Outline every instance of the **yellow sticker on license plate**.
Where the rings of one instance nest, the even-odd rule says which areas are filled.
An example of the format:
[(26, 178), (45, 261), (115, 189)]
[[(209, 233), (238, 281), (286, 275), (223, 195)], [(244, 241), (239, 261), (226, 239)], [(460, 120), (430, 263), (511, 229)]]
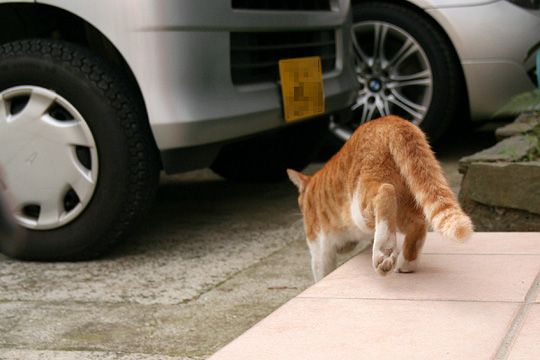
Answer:
[(325, 108), (321, 64), (321, 58), (317, 56), (311, 57), (280, 60), (279, 65), (282, 95), (284, 107), (284, 117), (287, 122), (293, 121), (323, 113)]

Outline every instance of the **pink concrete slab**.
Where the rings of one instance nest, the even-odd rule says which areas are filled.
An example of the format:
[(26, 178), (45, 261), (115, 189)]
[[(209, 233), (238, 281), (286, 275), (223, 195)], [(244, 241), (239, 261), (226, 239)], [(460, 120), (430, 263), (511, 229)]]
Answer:
[(510, 303), (426, 302), (381, 300), (335, 299), (309, 299), (295, 298), (210, 358), (214, 360), (262, 360), (337, 359), (341, 360), (356, 359), (489, 359), (494, 356), (518, 308), (518, 304)]
[(523, 301), (526, 294), (540, 269), (540, 256), (504, 255), (423, 255), (420, 260), (420, 265), (416, 273), (406, 274), (392, 273), (385, 277), (379, 275), (372, 269), (370, 253), (363, 253), (353, 258), (324, 279), (302, 293), (300, 297), (379, 299), (457, 300), (482, 301)]
[(444, 239), (438, 233), (429, 233), (424, 248), (424, 253), (453, 254), (516, 254), (531, 255), (535, 254), (540, 255), (540, 233), (536, 232), (514, 233), (492, 233), (485, 232), (481, 233), (475, 233), (466, 243), (460, 243)]
[(524, 323), (514, 342), (513, 346), (511, 347), (508, 359), (513, 360), (536, 359), (540, 359), (540, 303), (532, 306), (528, 313)]

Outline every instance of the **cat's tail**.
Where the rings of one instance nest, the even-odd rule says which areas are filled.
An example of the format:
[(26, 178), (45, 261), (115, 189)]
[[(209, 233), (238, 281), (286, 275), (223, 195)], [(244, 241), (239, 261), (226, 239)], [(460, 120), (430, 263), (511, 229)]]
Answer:
[(399, 119), (399, 121), (392, 121), (392, 135), (389, 142), (390, 151), (401, 173), (418, 203), (434, 230), (440, 233), (445, 237), (454, 240), (463, 241), (470, 237), (473, 231), (473, 226), (470, 219), (460, 207), (442, 172), (441, 168), (432, 151), (424, 134), (419, 128), (407, 121)]

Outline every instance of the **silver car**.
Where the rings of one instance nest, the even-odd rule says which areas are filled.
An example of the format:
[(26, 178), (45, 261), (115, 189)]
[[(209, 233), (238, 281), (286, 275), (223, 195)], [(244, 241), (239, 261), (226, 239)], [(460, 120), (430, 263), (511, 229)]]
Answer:
[[(156, 192), (160, 168), (171, 173), (210, 166), (225, 177), (257, 180), (282, 178), (287, 167), (301, 168), (309, 162), (321, 133), (327, 129), (327, 115), (349, 108), (356, 97), (357, 85), (350, 49), (350, 2), (346, 0), (281, 0), (269, 1), (247, 0), (26, 0), (0, 0), (0, 165), (7, 175), (7, 184), (15, 200), (17, 222), (28, 230), (24, 242), (0, 241), (0, 250), (8, 255), (24, 259), (49, 260), (90, 258), (100, 254), (119, 239), (140, 216)], [(283, 113), (278, 63), (281, 59), (318, 57), (320, 83), (324, 93), (325, 111), (309, 120), (286, 124)]]
[(423, 128), (433, 140), (441, 136), (451, 123), (470, 116), (474, 120), (487, 120), (515, 94), (531, 90), (534, 86), (534, 59), (528, 56), (528, 50), (540, 40), (540, 1), (536, 0), (419, 0), (367, 1), (352, 1), (353, 15), (353, 39), (357, 78), (361, 84), (352, 116), (344, 118), (333, 125), (334, 132), (345, 140), (360, 123), (385, 114), (397, 114), (409, 119)]

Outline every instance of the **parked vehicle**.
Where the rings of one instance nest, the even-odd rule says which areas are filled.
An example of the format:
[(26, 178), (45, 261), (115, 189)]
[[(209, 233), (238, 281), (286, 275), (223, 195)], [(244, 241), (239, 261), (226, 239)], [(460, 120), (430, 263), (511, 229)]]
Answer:
[[(24, 259), (53, 260), (92, 258), (104, 252), (124, 234), (149, 204), (156, 191), (160, 169), (172, 173), (210, 166), (224, 176), (239, 179), (273, 179), (284, 176), (286, 167), (301, 168), (308, 163), (326, 123), (320, 119), (351, 106), (355, 99), (357, 86), (350, 49), (350, 4), (348, 0), (281, 0), (269, 1), (247, 0), (77, 0), (0, 0), (0, 165), (4, 167), (17, 207), (16, 221), (27, 230), (25, 242), (16, 246), (8, 240), (0, 242), (0, 250), (10, 256)], [(286, 124), (283, 114), (278, 67), (278, 60), (319, 56), (324, 88), (325, 112), (311, 120)], [(268, 136), (249, 137), (272, 130)]]
[(489, 1), (485, 0), (403, 0), (391, 1), (353, 0), (353, 40), (356, 59), (356, 74), (361, 85), (356, 102), (353, 106), (354, 115), (333, 124), (333, 132), (345, 140), (359, 124), (385, 114), (395, 114), (407, 118), (424, 129), (433, 141), (442, 135), (459, 113), (470, 113), (472, 120), (486, 120), (514, 95), (534, 88), (533, 77), (534, 59), (528, 59), (527, 52), (537, 41), (540, 33), (540, 0)]

